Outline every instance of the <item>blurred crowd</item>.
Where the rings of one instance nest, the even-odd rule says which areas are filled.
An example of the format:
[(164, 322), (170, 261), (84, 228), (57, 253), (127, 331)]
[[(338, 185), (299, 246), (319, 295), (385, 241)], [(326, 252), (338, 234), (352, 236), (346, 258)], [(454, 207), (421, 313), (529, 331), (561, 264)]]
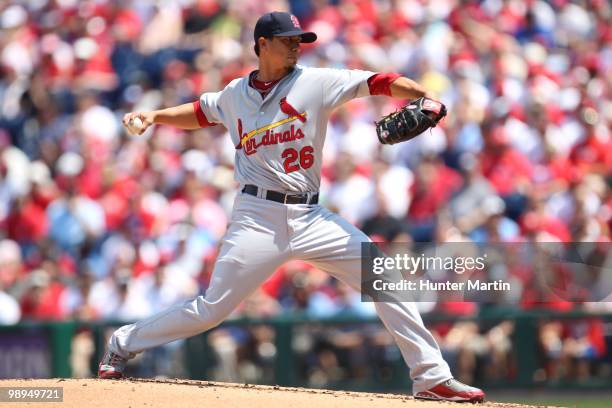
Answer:
[[(366, 69), (378, 72), (398, 72), (423, 84), (447, 105), (450, 114), (438, 127), (409, 143), (382, 147), (376, 139), (373, 121), (406, 102), (378, 96), (355, 100), (337, 110), (329, 123), (321, 189), (321, 202), (361, 228), (376, 241), (567, 242), (609, 242), (612, 225), (612, 155), (610, 87), (612, 83), (612, 10), (609, 2), (600, 0), (314, 0), (306, 1), (188, 0), (166, 1), (124, 0), (34, 0), (3, 2), (0, 9), (0, 325), (28, 320), (95, 319), (135, 320), (206, 291), (220, 239), (224, 233), (237, 187), (232, 177), (234, 147), (222, 126), (189, 132), (158, 125), (141, 137), (129, 137), (120, 126), (125, 112), (162, 108), (196, 100), (202, 92), (219, 90), (233, 78), (247, 74), (257, 67), (251, 31), (259, 15), (272, 10), (291, 10), (320, 40), (304, 47), (300, 61), (303, 65)], [(304, 263), (294, 262), (281, 267), (234, 315), (265, 317), (295, 310), (313, 317), (329, 317), (344, 313), (374, 316), (372, 305), (360, 302), (360, 295)], [(477, 355), (497, 356), (502, 368), (512, 330), (508, 324), (482, 330), (473, 326), (457, 325), (436, 331), (443, 348), (456, 354), (469, 373)], [(576, 329), (552, 322), (542, 329), (540, 342), (551, 362), (605, 354), (604, 330)], [(443, 311), (453, 314), (475, 314), (477, 307), (456, 306)], [(322, 353), (318, 365), (331, 364)]]

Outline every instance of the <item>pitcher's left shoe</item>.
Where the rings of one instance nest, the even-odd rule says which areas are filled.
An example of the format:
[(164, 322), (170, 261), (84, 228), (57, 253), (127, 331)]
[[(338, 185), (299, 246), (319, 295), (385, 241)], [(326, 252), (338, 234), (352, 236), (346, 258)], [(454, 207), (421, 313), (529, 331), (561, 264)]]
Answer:
[(450, 379), (427, 390), (416, 393), (414, 397), (418, 399), (441, 401), (468, 402), (484, 402), (485, 397), (485, 393), (481, 390), (477, 388), (469, 386), (460, 382), (453, 378)]

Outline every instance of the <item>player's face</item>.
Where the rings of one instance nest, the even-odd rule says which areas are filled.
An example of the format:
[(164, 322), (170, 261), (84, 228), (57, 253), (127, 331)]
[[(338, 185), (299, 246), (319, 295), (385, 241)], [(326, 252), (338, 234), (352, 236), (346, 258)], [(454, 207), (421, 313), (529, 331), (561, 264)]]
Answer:
[(275, 59), (278, 64), (288, 67), (293, 67), (297, 62), (299, 54), (301, 37), (297, 36), (293, 36), (291, 37), (273, 37), (269, 43), (270, 45), (270, 57)]

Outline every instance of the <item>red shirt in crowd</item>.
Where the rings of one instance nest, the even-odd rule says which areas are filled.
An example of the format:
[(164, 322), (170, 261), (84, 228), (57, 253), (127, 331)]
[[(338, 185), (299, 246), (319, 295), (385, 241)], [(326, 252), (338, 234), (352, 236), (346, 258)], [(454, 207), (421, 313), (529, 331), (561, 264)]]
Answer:
[(53, 282), (45, 287), (31, 289), (22, 299), (21, 304), (22, 318), (25, 320), (29, 319), (38, 320), (60, 320), (65, 317), (61, 305), (60, 299), (64, 290), (64, 286), (58, 282)]
[(496, 190), (499, 195), (503, 196), (508, 195), (516, 191), (517, 187), (521, 180), (532, 181), (533, 168), (527, 157), (512, 148), (505, 146), (499, 146), (499, 150), (483, 152), (480, 162), (484, 176), (489, 180)]
[(462, 177), (454, 170), (442, 164), (437, 164), (435, 170), (435, 172), (430, 181), (426, 182), (417, 178), (416, 182), (411, 187), (411, 193), (414, 198), (410, 206), (409, 215), (412, 219), (419, 220), (425, 220), (435, 215), (439, 208), (445, 204), (454, 192), (458, 190), (462, 184)]

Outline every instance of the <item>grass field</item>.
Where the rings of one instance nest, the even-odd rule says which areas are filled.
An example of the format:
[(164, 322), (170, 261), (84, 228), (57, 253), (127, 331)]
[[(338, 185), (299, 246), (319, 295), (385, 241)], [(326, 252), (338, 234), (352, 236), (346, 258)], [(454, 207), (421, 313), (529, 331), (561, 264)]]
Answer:
[(579, 408), (608, 408), (612, 407), (612, 392), (608, 393), (600, 393), (586, 392), (582, 394), (574, 392), (569, 393), (561, 392), (548, 392), (544, 393), (528, 393), (520, 396), (515, 393), (489, 393), (489, 400), (500, 402), (508, 402), (533, 405), (544, 406), (572, 407)]

